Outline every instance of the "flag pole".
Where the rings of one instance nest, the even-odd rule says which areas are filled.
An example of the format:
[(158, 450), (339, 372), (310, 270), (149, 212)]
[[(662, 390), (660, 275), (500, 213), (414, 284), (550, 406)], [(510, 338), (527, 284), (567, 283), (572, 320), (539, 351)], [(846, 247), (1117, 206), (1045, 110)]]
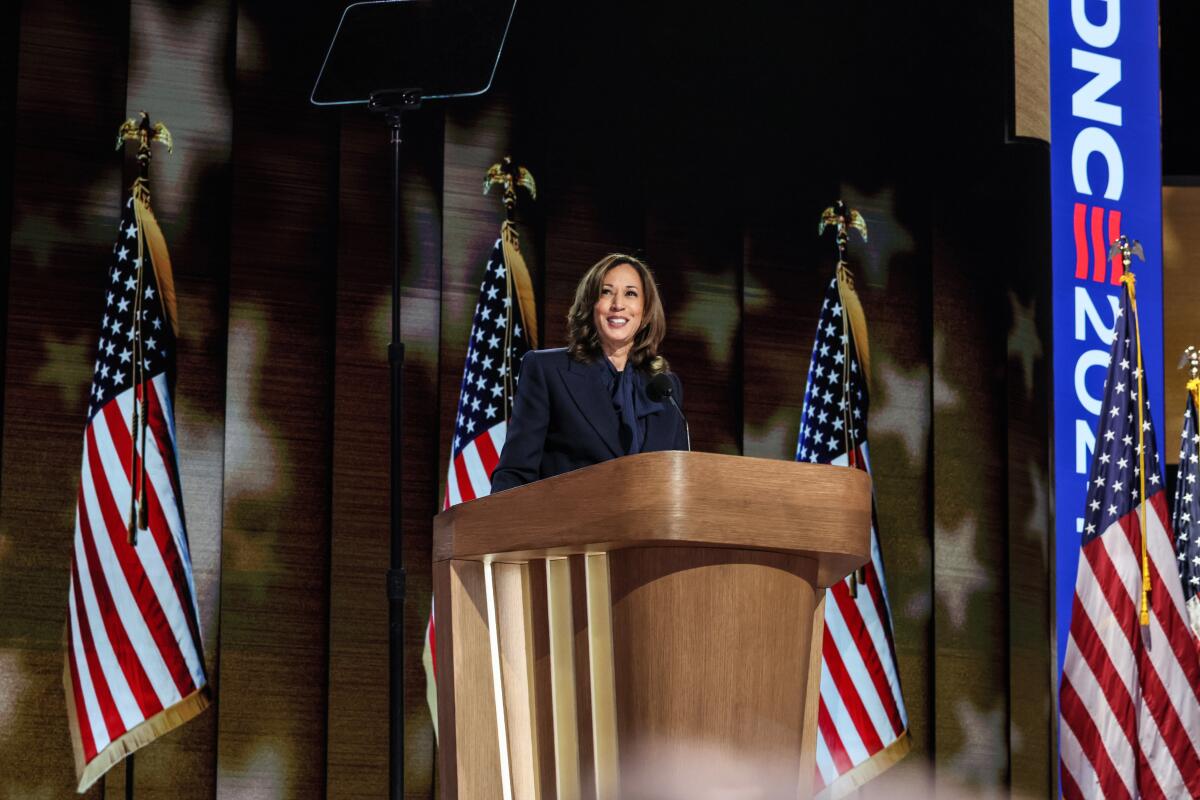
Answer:
[[(838, 254), (836, 277), (842, 307), (841, 320), (844, 366), (842, 373), (843, 421), (843, 437), (849, 467), (858, 468), (857, 438), (854, 433), (850, 396), (851, 363), (855, 356), (862, 365), (865, 380), (869, 381), (869, 363), (865, 316), (855, 289), (847, 255), (851, 229), (857, 230), (864, 242), (868, 241), (868, 230), (865, 220), (857, 210), (849, 208), (841, 198), (833, 206), (826, 208), (822, 214), (817, 233), (821, 236), (828, 225), (836, 228), (835, 238)], [(849, 575), (851, 597), (857, 598), (858, 586), (865, 582), (865, 567), (860, 567)], [(851, 334), (853, 334), (855, 352), (851, 352)]]
[(138, 145), (137, 158), (139, 170), (133, 185), (131, 202), (135, 204), (135, 216), (139, 221), (137, 228), (137, 274), (132, 323), (134, 353), (131, 368), (131, 383), (134, 388), (130, 425), (131, 438), (130, 507), (128, 527), (128, 541), (131, 546), (136, 546), (139, 531), (147, 530), (148, 524), (145, 498), (146, 472), (141, 454), (145, 452), (147, 425), (147, 400), (142, 386), (145, 368), (143, 351), (142, 310), (144, 272), (146, 255), (144, 233), (138, 203), (149, 207), (149, 167), (152, 155), (151, 145), (154, 141), (166, 145), (170, 153), (173, 149), (173, 141), (169, 130), (160, 122), (152, 126), (148, 113), (142, 110), (138, 120), (128, 119), (119, 128), (116, 147), (119, 151), (127, 141), (136, 141)]
[(1144, 252), (1140, 243), (1123, 234), (1112, 242), (1109, 252), (1110, 259), (1118, 253), (1122, 256), (1123, 271), (1121, 281), (1129, 295), (1130, 307), (1133, 317), (1137, 363), (1136, 371), (1138, 399), (1138, 425), (1139, 515), (1141, 570), (1141, 595), (1139, 607), (1139, 621), (1143, 628), (1149, 626), (1151, 581), (1150, 576), (1147, 540), (1145, 490), (1146, 475), (1145, 440), (1145, 381), (1135, 289), (1135, 276), (1131, 270), (1132, 256), (1136, 253), (1144, 262)]
[[(137, 284), (132, 323), (134, 354), (131, 372), (131, 383), (134, 388), (130, 426), (131, 441), (130, 500), (128, 531), (128, 543), (132, 548), (137, 546), (139, 531), (148, 530), (146, 501), (146, 471), (142, 455), (145, 451), (148, 422), (146, 391), (143, 387), (145, 366), (142, 350), (143, 344), (143, 315), (141, 309), (146, 252), (144, 233), (136, 205), (142, 203), (149, 207), (149, 168), (152, 155), (152, 143), (157, 142), (166, 146), (169, 152), (173, 152), (173, 141), (170, 132), (162, 122), (151, 125), (149, 114), (144, 110), (139, 113), (139, 119), (127, 119), (118, 130), (116, 149), (120, 150), (128, 140), (137, 142), (138, 175), (132, 187), (131, 200), (135, 205), (135, 219), (139, 219), (137, 234)], [(135, 753), (130, 753), (125, 760), (125, 800), (133, 800), (135, 779)]]

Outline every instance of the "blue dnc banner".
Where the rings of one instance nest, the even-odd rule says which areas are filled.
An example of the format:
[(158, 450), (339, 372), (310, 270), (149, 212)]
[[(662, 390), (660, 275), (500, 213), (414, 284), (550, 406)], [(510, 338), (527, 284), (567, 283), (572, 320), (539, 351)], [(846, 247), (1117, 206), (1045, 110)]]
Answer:
[(1115, 325), (1123, 270), (1120, 257), (1108, 258), (1109, 245), (1122, 233), (1143, 243), (1146, 261), (1134, 261), (1144, 365), (1159, 437), (1157, 451), (1161, 454), (1163, 357), (1161, 191), (1157, 2), (1112, 0), (1050, 0), (1050, 36), (1054, 429), (1057, 675), (1061, 675), (1073, 604), (1086, 492), (1109, 353)]

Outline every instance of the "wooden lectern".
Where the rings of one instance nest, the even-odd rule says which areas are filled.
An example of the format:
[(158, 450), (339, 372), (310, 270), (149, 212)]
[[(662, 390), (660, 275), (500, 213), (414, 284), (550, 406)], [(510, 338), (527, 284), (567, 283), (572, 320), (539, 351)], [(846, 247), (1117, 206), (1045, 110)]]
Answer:
[(443, 798), (598, 798), (653, 797), (654, 769), (700, 761), (755, 764), (776, 797), (782, 779), (790, 796), (807, 796), (813, 774), (825, 589), (869, 559), (872, 485), (866, 472), (842, 467), (677, 451), (625, 457), (456, 506), (438, 515), (433, 528), (440, 783)]

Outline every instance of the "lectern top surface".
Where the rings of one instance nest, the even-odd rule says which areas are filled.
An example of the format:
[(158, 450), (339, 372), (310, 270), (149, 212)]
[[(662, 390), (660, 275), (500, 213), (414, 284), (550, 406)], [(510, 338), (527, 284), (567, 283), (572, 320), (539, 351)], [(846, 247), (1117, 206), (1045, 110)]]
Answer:
[(820, 585), (829, 586), (870, 558), (871, 482), (865, 471), (843, 467), (693, 452), (669, 451), (627, 456), (458, 505), (436, 516), (434, 523), (434, 560), (458, 559), (511, 561), (635, 547), (664, 546), (726, 547), (794, 553), (817, 559)]

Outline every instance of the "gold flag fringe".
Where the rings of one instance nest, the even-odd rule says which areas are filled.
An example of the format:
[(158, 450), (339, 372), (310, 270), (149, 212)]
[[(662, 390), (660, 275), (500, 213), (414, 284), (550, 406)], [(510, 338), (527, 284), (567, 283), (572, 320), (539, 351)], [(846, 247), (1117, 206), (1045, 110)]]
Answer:
[(837, 269), (838, 290), (842, 305), (850, 324), (859, 361), (869, 388), (870, 385), (870, 365), (867, 323), (863, 307), (854, 287), (853, 277), (845, 262), (839, 262)]
[(911, 750), (912, 741), (908, 730), (906, 728), (898, 739), (849, 771), (841, 775), (822, 792), (831, 800), (837, 800), (848, 795), (899, 762)]
[(528, 334), (531, 349), (538, 349), (538, 334), (535, 298), (530, 274), (520, 249), (519, 236), (514, 225), (509, 221), (505, 221), (501, 228), (502, 245), (505, 264), (514, 281), (522, 320)]
[(110, 769), (128, 756), (165, 734), (194, 718), (210, 705), (211, 699), (208, 684), (202, 686), (178, 702), (146, 720), (110, 743), (89, 762), (85, 763), (75, 706), (73, 699), (74, 695), (69, 666), (69, 660), (65, 660), (63, 673), (64, 689), (70, 699), (67, 704), (77, 780), (77, 793), (83, 794)]
[(1151, 581), (1150, 577), (1147, 538), (1145, 489), (1146, 473), (1144, 412), (1145, 408), (1145, 378), (1143, 370), (1142, 351), (1140, 339), (1140, 329), (1134, 285), (1135, 279), (1133, 272), (1128, 270), (1129, 260), (1126, 254), (1126, 270), (1121, 277), (1121, 281), (1128, 292), (1135, 331), (1137, 366), (1138, 448), (1139, 476), (1140, 480), (1138, 509), (1140, 533), (1142, 585), (1139, 612), (1139, 622), (1142, 627), (1149, 627)]

